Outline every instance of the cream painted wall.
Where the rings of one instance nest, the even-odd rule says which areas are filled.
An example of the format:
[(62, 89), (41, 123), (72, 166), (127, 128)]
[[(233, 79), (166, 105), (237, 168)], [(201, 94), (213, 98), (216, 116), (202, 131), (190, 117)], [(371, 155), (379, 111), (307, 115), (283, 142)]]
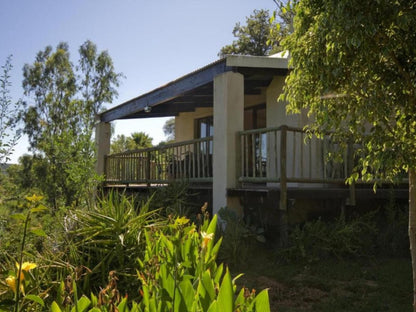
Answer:
[(178, 142), (192, 140), (195, 138), (195, 119), (204, 118), (204, 117), (213, 116), (213, 108), (209, 107), (207, 108), (198, 108), (193, 112), (189, 112), (181, 113), (175, 117), (175, 141)]
[(261, 94), (257, 95), (245, 95), (244, 100), (244, 107), (247, 108), (261, 104), (264, 104), (266, 101), (266, 91), (267, 90), (263, 89)]
[(286, 115), (286, 102), (282, 101), (278, 101), (278, 98), (283, 91), (283, 87), (285, 83), (285, 76), (276, 76), (272, 81), (268, 87), (266, 91), (266, 96), (267, 122), (266, 120), (267, 127), (277, 127), (282, 125), (286, 125), (294, 127), (302, 127), (302, 121), (299, 115)]
[[(314, 138), (308, 144), (304, 144), (305, 137), (300, 133), (288, 132), (287, 137), (287, 177), (322, 178), (323, 167), (322, 160), (322, 142)], [(305, 110), (300, 114), (293, 114), (287, 115), (286, 108), (287, 103), (284, 101), (279, 101), (278, 98), (283, 91), (285, 80), (285, 76), (279, 76), (274, 78), (266, 91), (267, 127), (278, 127), (284, 125), (297, 128), (302, 128), (308, 123), (308, 118)], [(273, 142), (280, 142), (280, 132), (277, 132), (277, 138), (272, 135), (269, 138), (268, 149), (269, 159), (275, 159), (275, 146)], [(277, 155), (277, 162), (268, 162), (268, 172), (270, 177), (276, 177), (279, 171), (280, 155)], [(280, 143), (277, 147), (277, 151), (280, 151)]]
[[(209, 107), (207, 108), (198, 108), (193, 112), (189, 112), (181, 113), (175, 117), (175, 141), (178, 142), (194, 139), (196, 135), (195, 130), (195, 120), (206, 117), (213, 116), (213, 108)], [(244, 107), (246, 108), (257, 105), (262, 104), (266, 102), (266, 90), (264, 89), (262, 93), (258, 95), (244, 95)]]

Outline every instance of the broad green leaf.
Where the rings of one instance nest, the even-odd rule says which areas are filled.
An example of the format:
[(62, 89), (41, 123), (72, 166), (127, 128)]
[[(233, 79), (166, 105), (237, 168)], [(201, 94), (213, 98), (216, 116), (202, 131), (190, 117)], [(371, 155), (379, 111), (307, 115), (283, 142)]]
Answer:
[(214, 280), (216, 284), (219, 284), (220, 282), (221, 276), (222, 278), (223, 270), (224, 266), (222, 262), (218, 267), (215, 273)]
[(117, 307), (119, 312), (128, 312), (129, 310), (127, 304), (127, 298), (123, 298), (123, 299), (119, 304)]
[(160, 265), (160, 271), (159, 271), (161, 279), (162, 286), (164, 290), (166, 290), (170, 298), (173, 298), (175, 287), (175, 281), (172, 275), (172, 274), (173, 273), (168, 271), (166, 263), (164, 263)]
[(216, 213), (212, 218), (211, 222), (210, 222), (208, 227), (206, 231), (208, 235), (209, 234), (213, 233), (215, 234), (217, 226), (217, 220), (218, 218)]
[(269, 312), (270, 312), (270, 306), (268, 293), (268, 289), (264, 289), (256, 296), (255, 301), (255, 305), (256, 311)]
[(91, 302), (87, 297), (83, 296), (76, 302), (76, 307), (73, 307), (71, 310), (71, 312), (82, 312), (86, 310), (87, 310), (90, 305)]
[(47, 235), (42, 229), (38, 228), (39, 229), (31, 229), (31, 233), (35, 234), (36, 236), (43, 237), (47, 237)]
[(190, 280), (183, 280), (179, 285), (180, 290), (184, 300), (187, 310), (187, 311), (191, 311), (192, 310), (192, 306), (195, 299), (195, 291)]
[(23, 214), (19, 213), (17, 214), (13, 214), (11, 217), (16, 220), (20, 220), (24, 221), (26, 220), (26, 216)]
[(244, 293), (245, 291), (244, 286), (240, 291), (235, 301), (235, 307), (238, 308), (242, 305), (243, 305), (245, 300)]
[(30, 210), (32, 213), (45, 211), (49, 209), (46, 206), (42, 205), (37, 205), (39, 206), (30, 209)]
[(62, 311), (56, 302), (54, 301), (51, 306), (51, 311), (54, 312), (62, 312)]
[(206, 311), (209, 312), (223, 312), (223, 311), (219, 306), (219, 304), (215, 299), (211, 304), (208, 310)]
[(201, 281), (204, 288), (208, 294), (210, 298), (210, 300), (214, 300), (216, 296), (215, 291), (215, 287), (209, 271), (208, 269), (207, 271), (203, 272)]
[(93, 307), (97, 306), (98, 302), (98, 300), (96, 296), (95, 296), (92, 292), (90, 297), (91, 299), (91, 304)]
[(221, 312), (233, 312), (234, 295), (233, 291), (233, 287), (230, 273), (228, 269), (227, 267), (227, 269), (220, 287), (218, 295), (218, 299), (217, 299), (219, 307), (221, 307)]
[(30, 294), (25, 296), (25, 299), (28, 299), (39, 304), (43, 307), (45, 306), (43, 299), (36, 295), (35, 295)]

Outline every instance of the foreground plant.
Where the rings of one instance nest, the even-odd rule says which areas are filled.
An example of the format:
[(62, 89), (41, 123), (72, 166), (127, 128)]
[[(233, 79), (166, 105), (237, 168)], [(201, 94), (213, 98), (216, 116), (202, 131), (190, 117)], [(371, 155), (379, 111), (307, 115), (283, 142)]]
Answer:
[(140, 286), (135, 275), (136, 258), (143, 256), (144, 250), (142, 232), (147, 227), (156, 228), (166, 223), (165, 219), (160, 218), (158, 211), (148, 209), (150, 201), (138, 207), (134, 199), (114, 192), (99, 200), (95, 208), (88, 210), (76, 210), (66, 218), (65, 223), (66, 238), (70, 256), (69, 262), (88, 269), (83, 278), (82, 290), (88, 294), (92, 291), (99, 292), (98, 285), (106, 284), (108, 271), (116, 271), (120, 277), (120, 288), (126, 290)]
[[(16, 272), (6, 278), (5, 283), (14, 294), (14, 312), (20, 311), (24, 301), (28, 300), (44, 306), (44, 302), (39, 296), (31, 294), (25, 295), (25, 288), (30, 282), (28, 281), (34, 281), (34, 277), (30, 275), (30, 270), (35, 269), (37, 264), (29, 262), (23, 262), (23, 258), (28, 230), (28, 227), (32, 213), (40, 212), (47, 209), (41, 204), (42, 196), (34, 195), (26, 197), (29, 210), (26, 215), (20, 214), (14, 215), (14, 218), (24, 221), (24, 226), (19, 255), (19, 260), (16, 264)], [(44, 230), (38, 229), (30, 231), (36, 235), (44, 236)]]
[(263, 290), (256, 296), (255, 292), (244, 288), (237, 292), (235, 281), (240, 275), (233, 279), (228, 269), (223, 264), (217, 265), (216, 259), (222, 240), (222, 238), (215, 242), (214, 238), (217, 225), (217, 218), (215, 215), (211, 221), (205, 220), (199, 229), (185, 217), (171, 219), (170, 223), (164, 228), (150, 228), (144, 231), (146, 245), (143, 258), (138, 261), (137, 276), (142, 285), (137, 291), (140, 295), (140, 300), (128, 303), (127, 297), (118, 290), (116, 272), (111, 272), (108, 284), (98, 296), (92, 295), (88, 299), (85, 295), (78, 299), (74, 297), (74, 303), (64, 306), (54, 302), (52, 306), (52, 311), (128, 311), (139, 312), (143, 311), (160, 312), (176, 311), (231, 312), (270, 311), (268, 294), (268, 290)]

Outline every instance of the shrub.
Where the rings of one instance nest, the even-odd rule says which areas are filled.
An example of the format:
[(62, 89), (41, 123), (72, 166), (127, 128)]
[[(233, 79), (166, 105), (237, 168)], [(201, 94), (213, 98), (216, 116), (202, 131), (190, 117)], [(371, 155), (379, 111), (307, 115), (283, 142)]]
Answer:
[(409, 247), (408, 224), (408, 206), (404, 205), (400, 206), (392, 200), (388, 203), (382, 212), (378, 222), (379, 232), (377, 239), (377, 246), (379, 254), (386, 256), (409, 256)]
[[(185, 217), (173, 219), (166, 227), (158, 229), (151, 228), (144, 231), (146, 245), (144, 257), (138, 261), (137, 275), (142, 284), (139, 290), (141, 297), (140, 301), (127, 304), (127, 298), (122, 299), (120, 292), (117, 287), (117, 278), (111, 272), (109, 283), (100, 293), (98, 297), (94, 295), (88, 297), (75, 298), (75, 302), (66, 306), (53, 302), (52, 311), (67, 311), (76, 307), (80, 311), (166, 311), (222, 311), (226, 312), (241, 311), (259, 311), (266, 312), (270, 310), (267, 290), (263, 290), (256, 296), (254, 291), (251, 292), (244, 288), (237, 292), (235, 281), (231, 277), (229, 270), (222, 265), (216, 265), (216, 259), (221, 243), (221, 239), (214, 243), (214, 237), (218, 218), (214, 216), (211, 222), (205, 221), (199, 230)], [(74, 287), (70, 290), (76, 297), (77, 293)]]
[(260, 233), (256, 233), (256, 229), (247, 226), (242, 218), (239, 217), (233, 210), (226, 208), (221, 208), (218, 213), (223, 226), (219, 226), (218, 229), (220, 234), (223, 238), (222, 246), (219, 252), (219, 259), (231, 266), (239, 267), (245, 263), (257, 241), (263, 241), (264, 237)]
[(340, 259), (348, 257), (359, 257), (373, 255), (377, 229), (373, 213), (346, 221), (343, 216), (331, 222), (324, 222), (319, 219), (314, 221), (308, 221), (302, 226), (298, 225), (292, 231), (289, 236), (290, 246), (280, 251), (279, 254), (285, 261), (293, 261), (314, 262), (325, 258), (332, 257)]
[(134, 199), (114, 192), (97, 202), (96, 206), (89, 210), (82, 209), (69, 212), (64, 221), (64, 225), (67, 236), (63, 248), (67, 248), (66, 252), (69, 257), (67, 262), (74, 263), (82, 272), (78, 275), (83, 275), (83, 285), (82, 290), (88, 293), (92, 290), (99, 290), (92, 285), (106, 284), (107, 274), (111, 271), (117, 271), (120, 277), (122, 288), (128, 289), (139, 286), (134, 269), (138, 257), (143, 256), (145, 246), (142, 239), (142, 233), (146, 227), (157, 227), (165, 224), (167, 220), (160, 217), (157, 210), (149, 210), (150, 201), (137, 208)]

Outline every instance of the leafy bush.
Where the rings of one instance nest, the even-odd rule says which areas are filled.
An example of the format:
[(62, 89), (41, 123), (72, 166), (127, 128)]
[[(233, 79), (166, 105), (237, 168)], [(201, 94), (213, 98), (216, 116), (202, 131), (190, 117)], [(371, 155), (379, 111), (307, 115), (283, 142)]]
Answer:
[(257, 240), (263, 241), (262, 233), (256, 233), (256, 229), (248, 227), (244, 222), (244, 220), (237, 215), (233, 210), (226, 208), (221, 208), (218, 213), (222, 223), (218, 228), (221, 236), (223, 237), (223, 242), (218, 256), (220, 260), (225, 262), (229, 265), (239, 267), (246, 262), (247, 259)]
[(380, 254), (387, 256), (409, 256), (409, 247), (408, 224), (408, 205), (403, 205), (401, 206), (391, 200), (389, 204), (384, 208), (383, 213), (379, 219), (378, 225), (379, 229), (379, 234), (377, 238), (377, 247)]
[(67, 234), (66, 241), (62, 247), (67, 248), (66, 252), (69, 256), (68, 262), (76, 264), (79, 269), (83, 271), (83, 285), (82, 289), (88, 293), (94, 289), (92, 285), (106, 284), (108, 271), (117, 271), (120, 276), (122, 288), (139, 287), (135, 274), (136, 259), (143, 256), (145, 246), (142, 240), (142, 233), (146, 227), (156, 227), (164, 225), (167, 221), (159, 216), (158, 211), (149, 209), (150, 201), (137, 208), (134, 199), (114, 192), (103, 199), (99, 200), (94, 208), (87, 210), (81, 209), (69, 212), (64, 221), (64, 227)]
[(171, 183), (166, 186), (158, 188), (152, 195), (153, 200), (151, 202), (151, 206), (153, 209), (162, 208), (162, 212), (167, 216), (169, 215), (182, 216), (192, 216), (196, 215), (200, 206), (199, 204), (195, 204), (192, 200), (192, 197), (196, 195), (189, 192), (189, 184), (185, 181), (177, 181), (172, 183)]
[(278, 252), (282, 258), (287, 261), (296, 261), (313, 262), (324, 258), (335, 257), (339, 259), (347, 257), (357, 257), (373, 255), (377, 229), (374, 219), (374, 213), (370, 213), (347, 221), (343, 216), (331, 222), (324, 222), (319, 219), (314, 221), (308, 221), (303, 226), (297, 225), (289, 235), (290, 246)]
[[(270, 310), (267, 290), (263, 290), (256, 296), (254, 291), (251, 292), (243, 288), (238, 293), (234, 282), (228, 269), (221, 264), (217, 265), (215, 260), (221, 244), (221, 238), (215, 244), (214, 237), (218, 218), (214, 216), (211, 222), (205, 221), (199, 230), (185, 217), (173, 219), (166, 227), (158, 229), (150, 228), (144, 232), (146, 248), (144, 257), (138, 261), (137, 275), (142, 284), (139, 290), (142, 300), (133, 302), (129, 305), (126, 297), (122, 299), (117, 286), (117, 278), (114, 272), (110, 274), (109, 283), (98, 296), (92, 295), (88, 298), (84, 296), (78, 299), (76, 287), (72, 287), (68, 292), (74, 294), (75, 299), (73, 304), (64, 305), (60, 302), (53, 302), (52, 311), (67, 311), (71, 309), (81, 311), (175, 311), (207, 311), (211, 312), (220, 311), (230, 312), (237, 311), (259, 311), (266, 312)], [(64, 291), (64, 283), (60, 286)]]

